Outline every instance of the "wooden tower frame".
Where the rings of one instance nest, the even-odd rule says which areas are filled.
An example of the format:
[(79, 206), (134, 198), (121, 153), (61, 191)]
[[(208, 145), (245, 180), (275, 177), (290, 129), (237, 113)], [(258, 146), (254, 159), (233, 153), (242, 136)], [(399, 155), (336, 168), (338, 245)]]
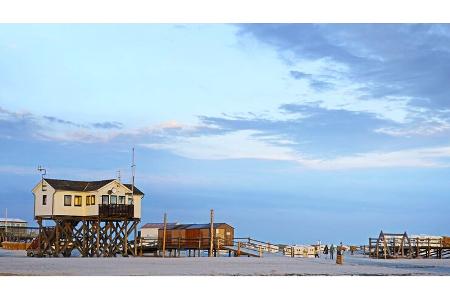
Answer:
[[(375, 247), (369, 239), (369, 252), (371, 257), (378, 258), (385, 258), (383, 259), (392, 258), (412, 258), (412, 247), (411, 240), (405, 231), (403, 234), (399, 233), (385, 233), (381, 231), (378, 238), (375, 243)], [(371, 249), (374, 247), (376, 249)]]
[[(51, 256), (58, 257), (62, 255), (66, 257), (71, 256), (73, 250), (79, 250), (81, 257), (89, 257), (98, 256), (111, 257), (119, 255), (126, 256), (130, 254), (137, 257), (137, 229), (140, 219), (132, 218), (127, 216), (105, 217), (96, 216), (94, 217), (71, 217), (55, 217), (45, 220), (52, 220), (56, 224), (53, 226), (43, 226), (44, 219), (39, 217), (36, 218), (39, 228), (39, 234), (37, 240), (37, 256)], [(132, 236), (134, 237), (134, 242), (128, 239)]]

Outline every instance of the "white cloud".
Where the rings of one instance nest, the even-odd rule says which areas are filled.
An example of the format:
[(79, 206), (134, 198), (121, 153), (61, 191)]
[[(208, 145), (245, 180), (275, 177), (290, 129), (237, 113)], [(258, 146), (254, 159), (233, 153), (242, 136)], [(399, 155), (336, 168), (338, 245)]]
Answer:
[(404, 167), (429, 168), (450, 167), (450, 162), (442, 161), (450, 158), (450, 147), (436, 147), (411, 149), (387, 152), (369, 152), (346, 156), (340, 156), (330, 159), (322, 159), (304, 155), (293, 149), (291, 142), (284, 139), (277, 146), (271, 143), (254, 135), (260, 132), (252, 130), (245, 130), (218, 136), (182, 137), (175, 139), (170, 143), (164, 144), (143, 144), (142, 146), (154, 149), (163, 149), (168, 150), (178, 155), (193, 159), (204, 159), (208, 160), (225, 159), (253, 159), (274, 160), (291, 161), (297, 163), (306, 168), (317, 170), (336, 170)]
[(196, 159), (209, 159), (213, 160), (220, 159), (249, 159), (284, 160), (296, 160), (296, 155), (295, 151), (287, 147), (275, 146), (264, 140), (256, 138), (254, 135), (260, 132), (253, 130), (242, 130), (222, 135), (216, 135), (192, 137), (181, 137), (174, 139), (171, 143), (157, 144), (143, 144), (142, 146), (155, 149), (164, 149), (169, 150), (180, 156)]
[(426, 148), (412, 149), (389, 152), (374, 152), (362, 153), (349, 156), (343, 156), (328, 160), (310, 159), (299, 159), (298, 161), (305, 166), (309, 168), (321, 170), (357, 169), (403, 167), (429, 168), (450, 167), (450, 162), (443, 162), (442, 159), (450, 159), (450, 147), (435, 147), (433, 148)]

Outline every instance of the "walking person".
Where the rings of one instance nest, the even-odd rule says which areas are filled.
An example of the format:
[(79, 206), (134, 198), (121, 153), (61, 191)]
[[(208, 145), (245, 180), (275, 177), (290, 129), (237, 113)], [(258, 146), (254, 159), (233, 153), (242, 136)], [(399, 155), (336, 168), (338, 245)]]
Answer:
[(335, 248), (333, 244), (332, 243), (329, 250), (330, 252), (330, 259), (333, 260), (334, 258), (334, 254)]
[(327, 258), (329, 249), (328, 250), (328, 245), (325, 245), (323, 252), (325, 259)]

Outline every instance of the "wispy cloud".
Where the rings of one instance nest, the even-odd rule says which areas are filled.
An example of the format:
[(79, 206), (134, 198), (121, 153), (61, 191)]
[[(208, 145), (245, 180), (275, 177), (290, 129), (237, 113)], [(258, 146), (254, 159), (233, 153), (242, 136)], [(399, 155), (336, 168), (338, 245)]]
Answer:
[(435, 147), (431, 148), (407, 149), (406, 150), (387, 152), (375, 152), (361, 153), (353, 155), (337, 157), (332, 159), (325, 160), (319, 159), (307, 159), (299, 158), (298, 162), (308, 168), (320, 170), (337, 170), (360, 169), (387, 168), (409, 167), (410, 168), (437, 168), (450, 167), (450, 147)]
[(102, 129), (120, 129), (124, 127), (124, 125), (120, 122), (100, 122), (96, 123), (92, 123), (92, 127)]
[[(402, 25), (396, 24), (353, 24), (349, 25), (307, 24), (250, 24), (240, 26), (240, 36), (255, 37), (258, 41), (274, 47), (285, 61), (292, 65), (298, 61), (326, 59), (346, 66), (346, 71), (338, 70), (341, 76), (361, 85), (366, 94), (366, 98), (373, 99), (388, 97), (407, 97), (411, 99), (410, 104), (421, 107), (448, 108), (450, 95), (447, 82), (450, 75), (450, 33), (450, 26), (444, 25), (406, 24)], [(291, 73), (292, 76), (301, 77), (302, 73)]]
[(187, 137), (181, 137), (171, 140), (170, 143), (156, 144), (140, 144), (142, 146), (154, 149), (162, 149), (169, 150), (178, 155), (189, 158), (196, 159), (207, 159), (211, 160), (222, 159), (253, 159), (276, 160), (295, 160), (295, 152), (291, 149), (287, 147), (277, 146), (262, 139), (256, 137), (259, 132), (251, 130), (240, 130), (220, 135), (199, 136)]

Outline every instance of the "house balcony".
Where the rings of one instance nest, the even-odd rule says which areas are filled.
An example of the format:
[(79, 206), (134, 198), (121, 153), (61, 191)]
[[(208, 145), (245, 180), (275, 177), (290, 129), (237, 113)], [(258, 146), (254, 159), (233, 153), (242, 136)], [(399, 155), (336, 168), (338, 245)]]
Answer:
[(100, 204), (99, 207), (99, 217), (102, 218), (133, 218), (134, 216), (134, 205), (130, 204)]

